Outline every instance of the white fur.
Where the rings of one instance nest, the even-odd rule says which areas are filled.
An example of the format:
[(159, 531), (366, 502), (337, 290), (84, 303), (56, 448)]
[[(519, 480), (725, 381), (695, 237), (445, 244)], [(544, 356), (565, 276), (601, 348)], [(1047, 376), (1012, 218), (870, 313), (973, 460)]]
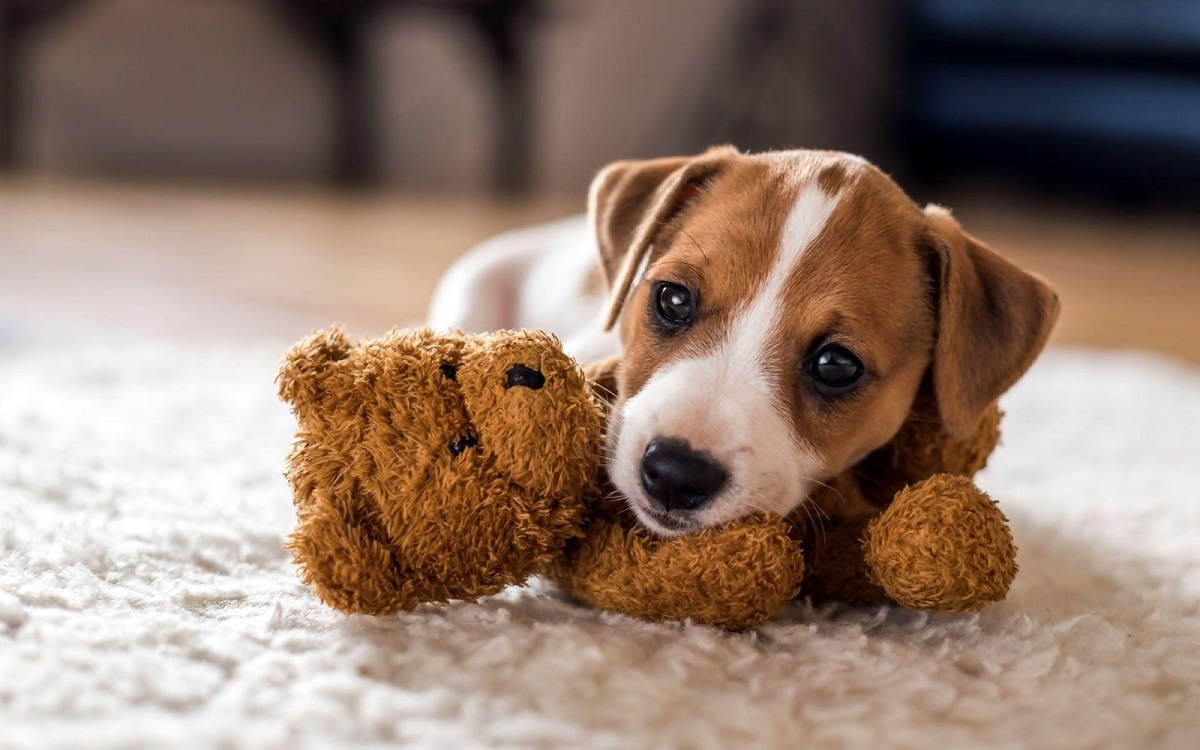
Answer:
[(568, 352), (582, 363), (603, 358), (620, 351), (616, 333), (602, 330), (603, 295), (584, 293), (587, 281), (598, 260), (594, 236), (585, 216), (576, 216), (533, 228), (506, 233), (485, 242), (463, 255), (447, 272), (436, 288), (426, 322), (434, 328), (475, 332), (522, 328), (547, 330), (561, 337)]
[(806, 438), (796, 433), (781, 396), (781, 384), (771, 376), (768, 358), (771, 341), (777, 336), (784, 289), (804, 251), (820, 233), (838, 203), (839, 195), (829, 196), (813, 182), (802, 188), (787, 218), (776, 257), (764, 284), (735, 317), (726, 339), (712, 352), (672, 363), (651, 377), (639, 393), (625, 402), (618, 419), (610, 423), (611, 478), (646, 526), (665, 535), (681, 532), (665, 528), (645, 512), (651, 503), (640, 484), (640, 464), (648, 442), (657, 437), (684, 438), (694, 449), (708, 453), (725, 466), (731, 477), (728, 487), (700, 511), (675, 513), (698, 527), (713, 526), (763, 509), (785, 514), (800, 506), (808, 498), (812, 475), (821, 462)]

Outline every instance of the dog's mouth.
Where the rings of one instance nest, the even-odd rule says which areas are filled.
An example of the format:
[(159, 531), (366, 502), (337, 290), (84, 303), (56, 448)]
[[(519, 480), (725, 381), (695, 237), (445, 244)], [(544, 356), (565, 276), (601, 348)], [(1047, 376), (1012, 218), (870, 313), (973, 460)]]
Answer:
[(651, 530), (673, 536), (683, 535), (699, 530), (703, 526), (695, 520), (675, 514), (644, 506), (639, 504), (638, 511), (642, 518), (643, 523)]

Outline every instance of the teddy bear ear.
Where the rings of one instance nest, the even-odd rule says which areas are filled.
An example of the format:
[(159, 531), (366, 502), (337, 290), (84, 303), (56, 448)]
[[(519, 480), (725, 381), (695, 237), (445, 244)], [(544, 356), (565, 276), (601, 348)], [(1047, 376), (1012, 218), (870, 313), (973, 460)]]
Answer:
[(341, 326), (334, 326), (326, 330), (315, 332), (289, 349), (284, 358), (276, 381), (278, 385), (280, 398), (294, 407), (299, 407), (311, 403), (320, 397), (324, 381), (334, 370), (333, 365), (348, 358), (358, 348), (358, 344)]

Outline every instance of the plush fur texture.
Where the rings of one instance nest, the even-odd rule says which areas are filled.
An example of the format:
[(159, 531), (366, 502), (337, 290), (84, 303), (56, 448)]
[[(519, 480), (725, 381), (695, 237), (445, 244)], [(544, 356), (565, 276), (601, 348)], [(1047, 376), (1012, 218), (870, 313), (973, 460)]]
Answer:
[(940, 474), (901, 490), (886, 511), (870, 521), (865, 533), (865, 561), (873, 577), (891, 600), (910, 608), (950, 611), (971, 611), (1004, 598), (1017, 573), (1013, 540), (1006, 520), (993, 501), (979, 491), (968, 477)]
[[(428, 602), (488, 596), (546, 567), (580, 528), (585, 490), (592, 485), (602, 416), (579, 369), (547, 334), (517, 333), (494, 337), (437, 336), (427, 330), (399, 333), (360, 346), (338, 327), (314, 335), (288, 353), (279, 377), (280, 395), (292, 404), (300, 426), (288, 466), (300, 523), (290, 542), (304, 578), (328, 604), (343, 611), (382, 614)], [(528, 385), (509, 385), (510, 375), (532, 377)]]
[[(912, 607), (950, 612), (976, 610), (1003, 598), (1016, 573), (1015, 550), (1005, 517), (970, 481), (997, 441), (999, 416), (994, 404), (967, 438), (953, 437), (920, 402), (897, 439), (872, 460), (882, 471), (853, 471), (824, 488), (835, 494), (854, 493), (866, 511), (857, 518), (782, 517), (765, 513), (671, 540), (652, 537), (604, 489), (601, 451), (603, 371), (591, 383), (550, 335), (518, 331), (475, 336), (393, 331), (381, 340), (359, 344), (338, 328), (311, 336), (288, 351), (280, 375), (280, 394), (296, 412), (300, 430), (288, 465), (300, 523), (290, 543), (304, 578), (328, 604), (342, 611), (381, 614), (452, 599), (474, 600), (543, 572), (581, 602), (651, 620), (692, 620), (732, 630), (756, 627), (777, 614), (803, 590), (807, 554), (815, 575), (807, 592), (815, 598), (843, 598), (860, 602), (891, 600)], [(512, 383), (516, 371), (534, 379), (523, 386)]]
[(948, 748), (1073, 750), (1200, 747), (1200, 462), (1200, 371), (1145, 354), (1049, 350), (1004, 399), (1005, 440), (977, 481), (1010, 516), (1022, 570), (1005, 601), (977, 613), (944, 616), (889, 607), (795, 604), (757, 630), (734, 634), (694, 624), (656, 624), (577, 604), (537, 581), (473, 603), (432, 604), (387, 617), (343, 616), (300, 584), (285, 542), (297, 520), (279, 462), (293, 439), (295, 420), (270, 389), (284, 342), (230, 348), (138, 343), (118, 346), (5, 348), (0, 361), (0, 737), (4, 750), (191, 748), (274, 750), (395, 747), (462, 748)]
[(783, 518), (755, 516), (677, 539), (655, 539), (643, 528), (617, 518), (601, 518), (590, 523), (582, 540), (570, 546), (561, 565), (553, 571), (553, 577), (565, 591), (583, 603), (650, 620), (691, 620), (731, 630), (751, 628), (777, 615), (798, 595), (805, 564), (800, 545), (790, 535), (792, 528)]

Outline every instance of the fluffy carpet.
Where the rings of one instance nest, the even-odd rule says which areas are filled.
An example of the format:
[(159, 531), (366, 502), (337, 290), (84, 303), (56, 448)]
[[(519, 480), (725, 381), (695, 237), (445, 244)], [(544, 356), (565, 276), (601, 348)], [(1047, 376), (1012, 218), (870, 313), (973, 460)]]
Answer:
[(796, 607), (783, 619), (751, 634), (731, 636), (697, 626), (646, 624), (577, 607), (545, 587), (517, 588), (481, 604), (438, 606), (404, 616), (343, 618), (326, 609), (297, 582), (282, 543), (294, 520), (281, 470), (293, 423), (272, 392), (276, 351), (159, 350), (6, 354), (0, 369), (0, 747), (350, 747), (399, 742), (428, 747), (966, 747), (1198, 747), (1200, 736), (1200, 373), (1145, 356), (1052, 351), (1007, 398), (1006, 440), (980, 482), (1011, 516), (1020, 550), (1021, 573), (1008, 600), (976, 616), (941, 617), (894, 610)]

